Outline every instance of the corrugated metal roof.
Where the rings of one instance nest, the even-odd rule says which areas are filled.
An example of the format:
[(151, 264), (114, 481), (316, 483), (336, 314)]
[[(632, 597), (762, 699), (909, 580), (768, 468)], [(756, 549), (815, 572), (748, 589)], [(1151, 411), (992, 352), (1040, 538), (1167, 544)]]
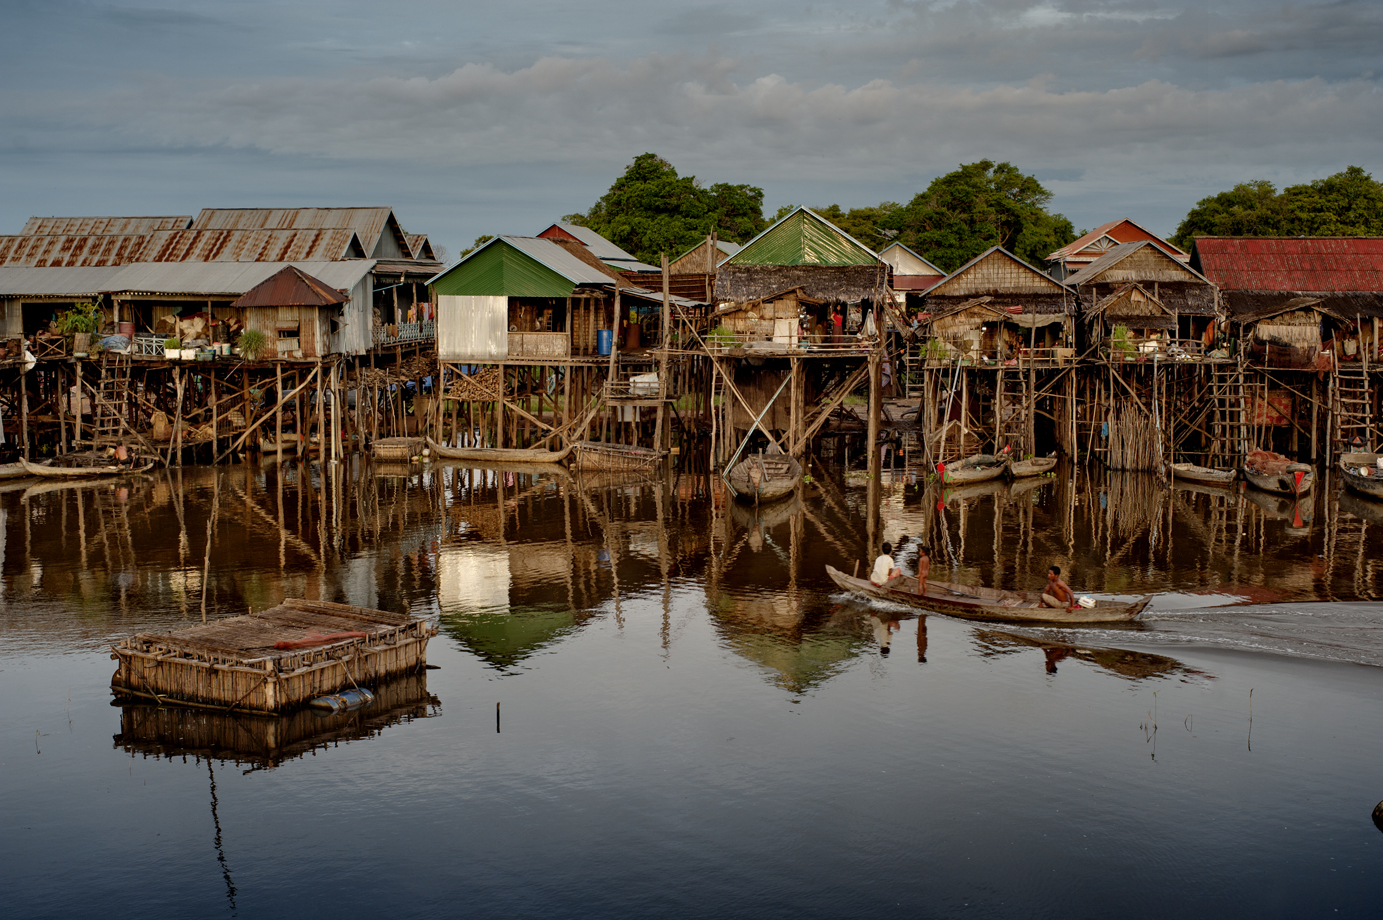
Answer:
[(1201, 281), (1208, 281), (1191, 267), (1167, 253), (1153, 241), (1143, 240), (1142, 241), (1120, 244), (1066, 278), (1064, 282), (1067, 286), (1076, 287), (1082, 284), (1090, 283), (1102, 273), (1145, 247), (1149, 247), (1159, 252), (1179, 268), (1201, 277)]
[[(270, 262), (217, 262), (205, 263), (190, 262), (186, 263), (135, 263), (120, 268), (106, 283), (104, 290), (113, 293), (136, 293), (182, 295), (241, 295), (285, 267), (288, 263)], [(350, 290), (374, 267), (374, 259), (332, 262), (306, 261), (293, 264), (335, 289)]]
[[(518, 237), (496, 237), (428, 281), (438, 295), (562, 297), (570, 296), (577, 283), (604, 284), (613, 279), (564, 251), (558, 244), (546, 239)], [(545, 258), (539, 259), (529, 251), (541, 253)]]
[(434, 251), (426, 234), (405, 234), (409, 249), (414, 259), (429, 260), (437, 260)]
[(609, 262), (638, 262), (637, 258), (590, 228), (564, 222), (557, 222), (536, 236), (540, 238), (546, 238), (556, 232), (565, 234), (586, 245), (597, 258)]
[(514, 237), (506, 236), (500, 238), (544, 265), (567, 278), (574, 284), (602, 284), (612, 280), (609, 275), (575, 257), (560, 246), (550, 240), (530, 237)]
[(390, 208), (386, 207), (367, 208), (288, 208), (266, 209), (202, 209), (189, 229), (200, 230), (272, 229), (325, 229), (348, 227), (355, 231), (369, 257), (387, 257), (393, 253), (378, 253), (381, 235), (388, 229), (404, 258), (412, 257), (408, 242)]
[(626, 261), (604, 260), (605, 264), (619, 271), (642, 272), (661, 272), (661, 267), (642, 262), (635, 260)]
[(148, 239), (146, 235), (70, 235), (0, 236), (0, 265), (23, 265), (43, 267), (84, 267), (118, 265), (137, 260), (143, 251)]
[(194, 230), (164, 231), (153, 234), (140, 261), (155, 262), (232, 262), (265, 261), (279, 262), (340, 260), (366, 257), (364, 246), (353, 229), (346, 227), (330, 228), (286, 229)]
[(20, 232), (24, 235), (124, 235), (143, 234), (166, 229), (185, 229), (192, 224), (192, 216), (106, 217), (30, 217)]
[(348, 301), (349, 297), (330, 287), (327, 283), (308, 274), (295, 266), (290, 265), (277, 272), (264, 281), (251, 288), (230, 306), (238, 308), (298, 306), (303, 307), (323, 307), (336, 305)]
[(735, 254), (722, 261), (720, 265), (819, 265), (842, 266), (875, 265), (881, 261), (875, 253), (823, 218), (806, 208), (799, 207), (745, 245)]
[(107, 289), (107, 282), (122, 269), (115, 266), (89, 267), (52, 267), (9, 266), (0, 268), (0, 298), (21, 297), (91, 297)]
[(1053, 252), (1047, 257), (1047, 261), (1065, 261), (1088, 249), (1094, 250), (1088, 255), (1098, 258), (1098, 253), (1104, 251), (1105, 247), (1099, 245), (1100, 238), (1108, 235), (1111, 245), (1148, 240), (1153, 242), (1165, 252), (1183, 262), (1189, 258), (1188, 254), (1129, 219), (1125, 218), (1109, 222), (1098, 227), (1069, 244)]
[(1383, 292), (1383, 238), (1345, 237), (1319, 238), (1227, 238), (1201, 237), (1195, 241), (1193, 266), (1224, 290), (1310, 292)]

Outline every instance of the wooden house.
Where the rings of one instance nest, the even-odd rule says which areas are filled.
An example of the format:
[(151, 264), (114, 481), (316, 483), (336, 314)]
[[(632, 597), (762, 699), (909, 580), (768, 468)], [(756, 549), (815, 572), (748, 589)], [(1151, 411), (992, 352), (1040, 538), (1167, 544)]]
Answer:
[(711, 315), (712, 334), (707, 342), (714, 347), (719, 343), (759, 351), (780, 351), (804, 344), (822, 344), (821, 333), (809, 330), (806, 341), (800, 341), (802, 317), (813, 315), (823, 306), (821, 301), (811, 297), (800, 287), (774, 292), (758, 299), (724, 305)]
[(1120, 245), (1144, 241), (1151, 243), (1172, 258), (1184, 263), (1189, 261), (1190, 255), (1130, 219), (1120, 219), (1097, 227), (1066, 246), (1055, 251), (1047, 257), (1050, 274), (1062, 281), (1086, 267)]
[(1080, 297), (1081, 307), (1096, 341), (1107, 339), (1124, 318), (1141, 324), (1143, 342), (1150, 341), (1149, 336), (1156, 335), (1164, 353), (1169, 349), (1181, 354), (1197, 355), (1209, 350), (1205, 346), (1213, 343), (1212, 327), (1217, 319), (1218, 291), (1209, 280), (1149, 240), (1118, 245), (1064, 280)]
[(806, 208), (799, 207), (721, 262), (717, 269), (715, 293), (717, 302), (743, 303), (760, 300), (777, 292), (800, 288), (806, 296), (822, 304), (852, 304), (864, 301), (879, 302), (889, 290), (890, 268), (875, 253), (823, 218)]
[(591, 254), (604, 263), (620, 271), (639, 272), (661, 271), (659, 267), (647, 264), (590, 228), (565, 222), (558, 222), (550, 226), (537, 235), (538, 238), (556, 241), (568, 241), (577, 243), (589, 250)]
[(287, 266), (252, 288), (229, 306), (232, 316), (238, 312), (243, 329), (263, 332), (273, 348), (268, 357), (283, 358), (321, 358), (331, 353), (331, 337), (344, 322), (344, 305), (350, 301), (349, 295), (293, 266)]
[(1073, 291), (1000, 247), (993, 247), (925, 291), (923, 302), (925, 324), (939, 344), (933, 347), (935, 357), (947, 359), (958, 357), (976, 364), (1012, 362), (1030, 353), (1039, 359), (1065, 361), (1073, 355), (1077, 299)]
[(725, 259), (736, 254), (742, 247), (737, 243), (711, 238), (707, 238), (669, 262), (669, 274), (674, 275), (703, 274), (713, 275), (718, 264)]
[(944, 278), (946, 273), (907, 247), (895, 242), (880, 251), (879, 257), (892, 268), (892, 286), (895, 293), (895, 300), (901, 303), (911, 294), (915, 300), (920, 300), (920, 293), (930, 288)]

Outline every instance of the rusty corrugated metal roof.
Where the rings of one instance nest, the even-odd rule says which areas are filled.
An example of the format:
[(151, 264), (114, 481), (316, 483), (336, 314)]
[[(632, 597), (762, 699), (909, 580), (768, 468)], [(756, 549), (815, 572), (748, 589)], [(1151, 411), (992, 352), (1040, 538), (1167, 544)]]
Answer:
[(330, 306), (346, 302), (349, 297), (331, 287), (325, 282), (294, 266), (287, 266), (249, 290), (231, 305), (235, 308), (296, 306), (319, 307)]
[[(1120, 219), (1097, 227), (1066, 246), (1055, 251), (1047, 257), (1047, 261), (1067, 261), (1079, 255), (1086, 260), (1092, 260), (1120, 244), (1149, 240), (1173, 257), (1184, 262), (1189, 258), (1188, 254), (1129, 219)], [(1108, 237), (1108, 242), (1102, 242), (1102, 237)]]
[(405, 234), (409, 249), (414, 259), (435, 261), (436, 257), (426, 234)]
[(346, 227), (315, 229), (281, 229), (199, 230), (162, 231), (152, 235), (141, 261), (152, 262), (262, 262), (333, 261), (366, 257), (365, 249), (354, 230)]
[(88, 267), (121, 265), (138, 260), (148, 241), (148, 235), (55, 234), (28, 236), (0, 236), (0, 265), (46, 267)]
[(381, 237), (387, 231), (404, 258), (411, 258), (412, 254), (406, 237), (389, 207), (367, 208), (289, 208), (267, 209), (202, 209), (190, 229), (201, 230), (285, 229), (326, 229), (348, 227), (355, 231), (369, 258), (390, 257), (392, 253), (378, 251)]
[(1383, 238), (1365, 237), (1298, 238), (1232, 238), (1200, 237), (1195, 242), (1192, 266), (1227, 291), (1336, 292), (1383, 292)]
[(144, 234), (158, 230), (185, 229), (192, 224), (192, 216), (177, 216), (105, 217), (45, 217), (31, 216), (21, 231), (22, 235), (121, 235)]

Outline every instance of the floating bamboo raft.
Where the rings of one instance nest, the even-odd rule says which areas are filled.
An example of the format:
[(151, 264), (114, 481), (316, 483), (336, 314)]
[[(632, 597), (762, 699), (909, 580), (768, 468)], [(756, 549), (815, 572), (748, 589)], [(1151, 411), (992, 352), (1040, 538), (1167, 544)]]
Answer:
[(372, 454), (375, 460), (402, 462), (406, 462), (421, 454), (426, 446), (426, 442), (423, 438), (413, 437), (392, 437), (373, 441)]
[(114, 645), (113, 656), (120, 664), (111, 682), (116, 697), (128, 697), (224, 710), (275, 713), (299, 707), (322, 695), (418, 669), (426, 664), (426, 644), (436, 630), (428, 619), (321, 601), (286, 599), (278, 606), (261, 612), (232, 617), (163, 634), (140, 634)]

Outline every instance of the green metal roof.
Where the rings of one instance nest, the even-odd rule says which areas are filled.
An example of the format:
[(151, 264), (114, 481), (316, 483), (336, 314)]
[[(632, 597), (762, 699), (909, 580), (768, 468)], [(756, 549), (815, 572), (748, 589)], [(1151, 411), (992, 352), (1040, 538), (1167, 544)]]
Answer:
[(879, 262), (878, 256), (828, 221), (806, 208), (799, 207), (720, 264), (725, 265), (811, 265), (844, 266), (874, 265)]
[[(548, 297), (566, 297), (571, 295), (575, 287), (574, 281), (542, 263), (505, 238), (501, 237), (491, 241), (450, 268), (431, 279), (429, 283), (437, 295)], [(554, 244), (542, 240), (565, 257), (569, 255)]]

